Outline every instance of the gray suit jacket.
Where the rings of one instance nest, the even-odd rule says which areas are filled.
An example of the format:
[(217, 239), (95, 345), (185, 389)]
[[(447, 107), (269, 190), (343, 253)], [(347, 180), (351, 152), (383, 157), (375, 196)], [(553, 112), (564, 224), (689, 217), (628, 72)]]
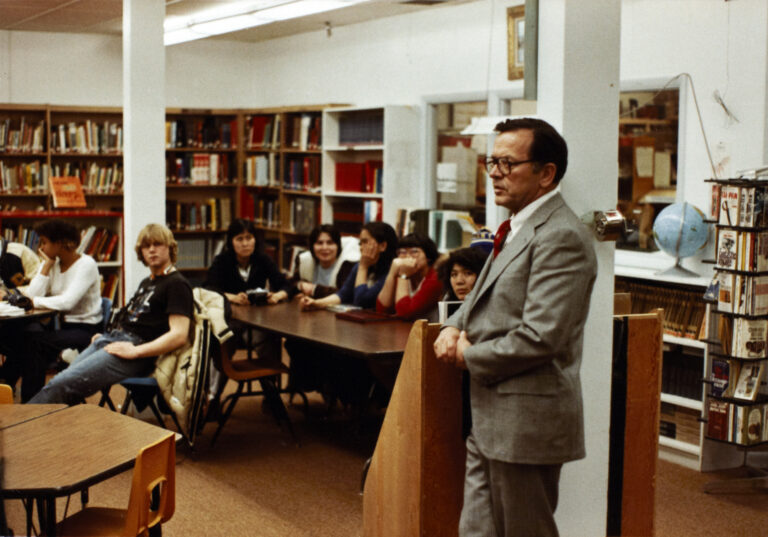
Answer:
[(480, 450), (486, 458), (521, 464), (557, 464), (585, 457), (582, 396), (579, 373), (583, 342), (583, 331), (597, 269), (592, 239), (586, 228), (565, 203), (561, 195), (557, 194), (534, 212), (514, 238), (502, 250), (495, 260), (490, 256), (478, 277), (475, 286), (461, 307), (445, 324), (466, 331), (471, 345), (464, 354), (470, 375), (473, 434)]

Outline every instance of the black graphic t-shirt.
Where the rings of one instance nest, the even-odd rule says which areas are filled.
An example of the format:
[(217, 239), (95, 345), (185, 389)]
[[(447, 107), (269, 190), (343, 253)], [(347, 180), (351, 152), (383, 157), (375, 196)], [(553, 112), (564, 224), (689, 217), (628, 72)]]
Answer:
[(193, 320), (193, 298), (190, 283), (178, 272), (174, 271), (167, 275), (158, 276), (153, 279), (148, 277), (141, 282), (136, 292), (121, 314), (119, 322), (119, 327), (140, 337), (143, 342), (152, 341), (169, 331), (169, 315), (174, 314), (183, 315)]

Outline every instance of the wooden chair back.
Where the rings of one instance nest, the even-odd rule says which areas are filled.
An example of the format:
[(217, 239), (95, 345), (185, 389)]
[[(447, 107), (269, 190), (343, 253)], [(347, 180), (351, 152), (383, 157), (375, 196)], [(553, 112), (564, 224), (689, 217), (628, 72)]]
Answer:
[[(125, 521), (125, 536), (138, 536), (147, 535), (150, 528), (168, 521), (174, 513), (175, 503), (175, 434), (169, 434), (166, 438), (142, 449), (135, 462), (131, 491)], [(156, 486), (160, 487), (159, 500), (153, 509), (152, 494)]]
[(14, 402), (13, 394), (13, 390), (10, 385), (4, 384), (0, 384), (0, 404), (13, 404)]

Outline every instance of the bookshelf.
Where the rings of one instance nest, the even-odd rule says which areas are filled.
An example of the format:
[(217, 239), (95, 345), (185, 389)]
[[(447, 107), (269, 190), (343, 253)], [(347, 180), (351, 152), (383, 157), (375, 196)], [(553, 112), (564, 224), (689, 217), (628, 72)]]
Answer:
[(707, 344), (703, 340), (707, 308), (702, 298), (707, 282), (702, 279), (685, 280), (675, 279), (653, 279), (652, 275), (639, 271), (622, 271), (620, 267), (616, 267), (617, 273), (615, 287), (617, 291), (631, 294), (632, 313), (647, 313), (661, 307), (664, 311), (663, 326), (663, 353), (659, 442), (661, 457), (695, 469), (699, 468), (702, 451), (702, 429), (700, 420), (703, 410), (704, 395), (701, 382), (706, 374), (709, 356)]
[(713, 186), (711, 216), (717, 230), (717, 242), (714, 266), (716, 275), (705, 296), (711, 303), (706, 342), (711, 356), (707, 369), (704, 414), (706, 423), (705, 444), (713, 448), (702, 460), (702, 471), (736, 467), (745, 464), (747, 450), (768, 444), (768, 390), (765, 382), (768, 357), (768, 253), (765, 246), (768, 242), (768, 187), (754, 180), (742, 179), (708, 180)]
[[(98, 264), (104, 283), (103, 295), (111, 297), (117, 306), (123, 301), (122, 276), (123, 257), (122, 194), (123, 170), (122, 141), (122, 112), (120, 108), (13, 104), (0, 104), (0, 231), (6, 239), (35, 241), (29, 232), (39, 221), (49, 218), (71, 218), (84, 234), (83, 250), (92, 253)], [(80, 210), (55, 209), (49, 187), (50, 176), (73, 175), (80, 179), (85, 193), (87, 208)], [(109, 256), (105, 256), (110, 240), (117, 236)]]
[(418, 193), (413, 186), (418, 185), (419, 117), (417, 108), (408, 106), (386, 106), (375, 108), (337, 108), (325, 110), (323, 116), (322, 183), (322, 214), (324, 223), (333, 223), (344, 233), (357, 234), (365, 221), (380, 220), (395, 224), (397, 209), (418, 205)]

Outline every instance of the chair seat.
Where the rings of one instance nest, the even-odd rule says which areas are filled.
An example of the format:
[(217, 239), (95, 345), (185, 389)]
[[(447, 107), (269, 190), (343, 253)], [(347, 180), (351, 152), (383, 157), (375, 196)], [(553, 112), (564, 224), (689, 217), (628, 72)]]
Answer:
[(268, 377), (282, 374), (288, 372), (288, 368), (284, 364), (278, 363), (265, 363), (258, 360), (246, 360), (232, 360), (231, 365), (230, 378), (237, 381), (244, 380), (253, 380), (259, 378)]
[(127, 511), (124, 509), (96, 507), (88, 507), (68, 517), (57, 525), (56, 534), (65, 537), (79, 536), (86, 537), (101, 537), (122, 536), (125, 529), (125, 519)]

